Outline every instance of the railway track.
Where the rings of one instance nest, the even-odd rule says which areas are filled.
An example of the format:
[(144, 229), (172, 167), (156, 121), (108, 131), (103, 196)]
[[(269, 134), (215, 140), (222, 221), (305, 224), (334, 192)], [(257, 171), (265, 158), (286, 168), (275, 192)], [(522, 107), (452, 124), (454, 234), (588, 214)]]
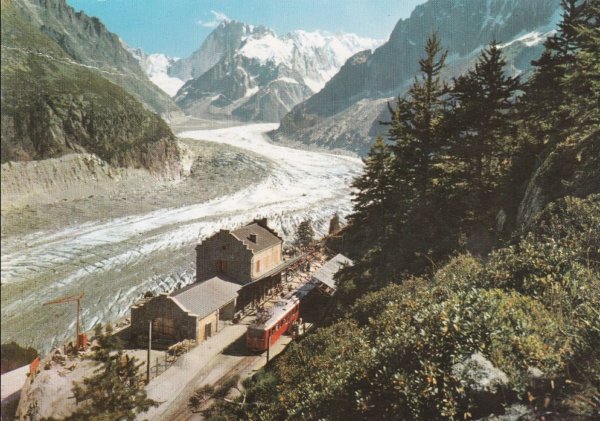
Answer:
[[(253, 355), (245, 357), (230, 368), (226, 372), (220, 373), (216, 381), (208, 381), (213, 370), (206, 371), (204, 370), (191, 380), (181, 394), (166, 410), (157, 421), (167, 420), (172, 421), (189, 421), (192, 417), (200, 415), (192, 413), (188, 407), (188, 402), (190, 398), (198, 388), (206, 384), (211, 384), (216, 388), (220, 386), (229, 378), (239, 374), (243, 380), (244, 376), (248, 376), (252, 366), (266, 356), (262, 355)], [(214, 370), (218, 364), (212, 367)]]

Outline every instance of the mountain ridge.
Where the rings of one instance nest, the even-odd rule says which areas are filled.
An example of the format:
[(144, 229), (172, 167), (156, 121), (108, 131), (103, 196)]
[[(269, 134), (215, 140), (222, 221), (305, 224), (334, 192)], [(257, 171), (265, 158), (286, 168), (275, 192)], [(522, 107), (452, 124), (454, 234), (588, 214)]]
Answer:
[[(380, 104), (382, 99), (390, 100), (404, 92), (417, 70), (418, 61), (422, 54), (425, 41), (432, 28), (438, 32), (444, 47), (449, 50), (449, 64), (443, 76), (447, 79), (456, 76), (469, 67), (479, 50), (494, 39), (502, 43), (511, 43), (506, 50), (509, 54), (507, 60), (514, 73), (527, 73), (530, 69), (530, 61), (540, 55), (543, 39), (539, 37), (518, 39), (548, 29), (549, 24), (556, 22), (561, 0), (536, 0), (525, 2), (514, 0), (493, 0), (477, 3), (477, 7), (472, 7), (472, 1), (431, 0), (416, 7), (409, 18), (398, 21), (387, 42), (370, 54), (363, 57), (360, 62), (347, 62), (345, 68), (327, 83), (324, 89), (298, 105), (282, 119), (280, 128), (271, 135), (275, 139), (284, 139), (334, 148), (345, 148), (363, 155), (367, 153), (374, 136), (385, 133), (383, 129), (376, 126), (379, 119), (387, 120), (386, 106)], [(374, 100), (379, 109), (380, 118), (374, 120), (369, 130), (348, 122), (346, 130), (341, 130), (332, 121), (332, 117), (341, 113), (353, 113), (348, 109), (362, 100)]]
[(30, 16), (23, 16), (23, 9), (16, 6), (17, 2), (3, 0), (2, 5), (2, 39), (1, 140), (2, 162), (38, 160), (57, 157), (70, 153), (92, 153), (114, 166), (144, 168), (158, 175), (177, 177), (180, 171), (180, 153), (174, 136), (167, 124), (156, 114), (148, 110), (133, 96), (117, 85), (101, 76), (97, 69), (77, 61), (61, 46), (31, 23)]
[(281, 37), (265, 26), (255, 26), (235, 21), (227, 21), (220, 24), (191, 57), (175, 63), (169, 71), (169, 75), (179, 77), (191, 77), (175, 96), (176, 103), (187, 112), (199, 117), (208, 116), (232, 117), (244, 121), (263, 121), (276, 122), (295, 105), (322, 88), (350, 56), (359, 51), (376, 47), (381, 41), (358, 37), (353, 34), (331, 34), (324, 32), (293, 31)]
[(170, 98), (150, 81), (136, 60), (124, 45), (123, 41), (115, 34), (109, 31), (106, 27), (98, 18), (89, 16), (81, 11), (76, 11), (63, 0), (16, 0), (12, 3), (19, 9), (22, 17), (41, 32), (54, 41), (75, 61), (88, 66), (133, 95), (149, 109), (164, 116), (179, 112), (177, 107)]

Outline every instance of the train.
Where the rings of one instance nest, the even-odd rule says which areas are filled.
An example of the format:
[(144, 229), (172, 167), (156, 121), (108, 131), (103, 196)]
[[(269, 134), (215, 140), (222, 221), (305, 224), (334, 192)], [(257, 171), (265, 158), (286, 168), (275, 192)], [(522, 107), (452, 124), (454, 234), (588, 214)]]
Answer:
[(309, 282), (303, 285), (296, 290), (288, 294), (281, 300), (277, 301), (270, 311), (257, 315), (257, 321), (248, 327), (246, 337), (247, 348), (251, 351), (256, 352), (261, 352), (265, 351), (276, 342), (285, 333), (291, 329), (300, 316), (301, 306), (302, 301), (315, 286), (314, 284)]

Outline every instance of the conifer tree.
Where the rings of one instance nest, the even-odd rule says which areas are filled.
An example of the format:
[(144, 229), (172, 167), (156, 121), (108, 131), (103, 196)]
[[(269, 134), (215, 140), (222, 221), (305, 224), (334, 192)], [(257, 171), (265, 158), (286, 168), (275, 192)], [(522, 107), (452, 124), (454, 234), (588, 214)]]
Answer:
[(388, 134), (393, 143), (391, 147), (394, 157), (394, 183), (397, 189), (397, 195), (403, 196), (403, 200), (411, 198), (419, 200), (425, 199), (427, 191), (439, 174), (435, 170), (435, 158), (439, 156), (444, 137), (442, 124), (444, 115), (444, 88), (440, 80), (440, 72), (444, 68), (447, 55), (447, 51), (443, 51), (438, 36), (434, 33), (427, 39), (425, 51), (427, 56), (419, 60), (420, 74), (415, 80), (408, 92), (408, 96), (398, 98), (395, 111), (390, 109), (392, 116), (391, 127)]
[(358, 294), (370, 289), (375, 289), (392, 280), (388, 275), (390, 263), (385, 261), (387, 257), (385, 249), (382, 245), (391, 242), (387, 238), (391, 231), (396, 211), (393, 201), (392, 168), (392, 158), (391, 150), (382, 137), (378, 137), (373, 144), (367, 157), (363, 159), (364, 165), (362, 174), (354, 180), (352, 186), (354, 190), (352, 201), (354, 212), (348, 218), (349, 223), (346, 232), (346, 236), (349, 240), (348, 253), (355, 254), (358, 258), (354, 265), (343, 269), (344, 274), (340, 288), (340, 294), (341, 300), (350, 300)]
[(361, 241), (365, 241), (371, 245), (381, 240), (385, 226), (389, 223), (393, 210), (393, 205), (390, 201), (392, 188), (391, 175), (391, 168), (392, 158), (390, 149), (382, 137), (378, 137), (372, 146), (368, 156), (363, 160), (364, 166), (362, 175), (353, 181), (352, 187), (357, 191), (353, 195), (354, 213), (348, 217), (352, 227), (350, 235), (361, 233)]
[(328, 233), (331, 235), (336, 233), (341, 230), (340, 219), (338, 213), (335, 213), (332, 217), (330, 221)]
[(130, 357), (124, 353), (120, 343), (113, 333), (112, 327), (108, 324), (104, 330), (99, 324), (95, 330), (95, 344), (92, 349), (92, 354), (88, 357), (99, 364), (92, 376), (84, 379), (82, 384), (74, 384), (73, 391), (76, 400), (81, 406), (66, 419), (76, 421), (83, 420), (134, 420), (137, 415), (147, 411), (158, 404), (147, 397), (140, 371), (141, 365), (135, 357)]
[(577, 29), (581, 25), (585, 25), (585, 18), (583, 11), (588, 7), (589, 1), (569, 0), (562, 0), (563, 16), (556, 33), (545, 41), (545, 50), (539, 59), (532, 62), (535, 72), (525, 86), (525, 94), (521, 103), (521, 112), (525, 125), (532, 134), (532, 141), (536, 142), (541, 146), (546, 143), (557, 141), (562, 130), (571, 128), (573, 123), (568, 117), (559, 113), (560, 108), (565, 103), (567, 92), (562, 82), (565, 76), (575, 61)]
[(560, 107), (560, 114), (574, 123), (567, 134), (578, 140), (594, 136), (598, 142), (600, 127), (600, 70), (600, 0), (589, 0), (580, 5), (578, 19), (570, 24), (565, 30), (572, 34), (572, 45), (573, 57), (572, 64), (566, 69), (560, 85), (564, 93), (564, 100)]
[(387, 243), (381, 249), (382, 257), (376, 259), (380, 267), (387, 269), (384, 275), (394, 278), (406, 270), (419, 272), (429, 265), (427, 259), (414, 256), (436, 255), (437, 247), (445, 247), (444, 243), (433, 239), (443, 237), (445, 242), (453, 236), (446, 233), (442, 234), (451, 224), (448, 209), (442, 205), (447, 199), (449, 184), (445, 165), (448, 141), (444, 125), (447, 106), (446, 89), (440, 78), (440, 74), (445, 65), (447, 52), (442, 49), (440, 41), (436, 34), (432, 34), (426, 42), (425, 57), (419, 60), (420, 73), (415, 79), (406, 96), (398, 99), (396, 107), (392, 112), (392, 119), (389, 135), (393, 157), (391, 176), (392, 192), (391, 202), (394, 212), (393, 224), (386, 236)]
[(297, 228), (296, 237), (297, 243), (300, 247), (304, 248), (308, 247), (313, 243), (314, 239), (314, 230), (310, 220), (306, 219), (299, 224)]
[(506, 64), (498, 43), (494, 41), (481, 54), (472, 70), (454, 80), (450, 93), (454, 106), (448, 124), (454, 136), (453, 143), (453, 156), (458, 158), (461, 175), (455, 181), (466, 187), (465, 194), (471, 201), (466, 205), (473, 211), (488, 207), (504, 174), (513, 151), (511, 143), (514, 137), (516, 116), (515, 97), (520, 87), (519, 77), (506, 76), (504, 69)]

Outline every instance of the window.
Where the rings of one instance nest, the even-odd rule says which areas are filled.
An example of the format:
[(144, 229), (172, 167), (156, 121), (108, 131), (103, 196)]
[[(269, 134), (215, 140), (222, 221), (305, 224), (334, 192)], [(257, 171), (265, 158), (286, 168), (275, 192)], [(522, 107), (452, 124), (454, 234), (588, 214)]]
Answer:
[(256, 263), (256, 270), (255, 270), (257, 273), (260, 272), (260, 260), (257, 260)]
[(175, 319), (165, 318), (160, 317), (153, 320), (152, 327), (152, 331), (155, 335), (159, 336), (163, 336), (176, 337)]
[(226, 261), (222, 260), (218, 260), (217, 263), (217, 271), (220, 273), (226, 273), (227, 269), (227, 266)]

